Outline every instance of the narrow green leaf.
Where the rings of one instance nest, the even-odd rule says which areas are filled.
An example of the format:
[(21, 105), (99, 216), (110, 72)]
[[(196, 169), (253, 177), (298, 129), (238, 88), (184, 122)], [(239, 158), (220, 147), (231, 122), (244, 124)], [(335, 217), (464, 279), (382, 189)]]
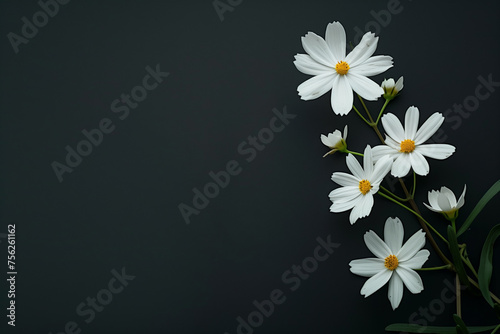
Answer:
[[(391, 324), (384, 329), (387, 331), (402, 332), (400, 331), (411, 333), (423, 333), (446, 334), (456, 334), (457, 330), (455, 326), (451, 327), (427, 326), (422, 326), (414, 324), (409, 324), (398, 323), (394, 324)], [(495, 325), (491, 326), (484, 326), (468, 327), (469, 333), (479, 333), (492, 330), (497, 326)]]
[(466, 220), (462, 225), (457, 233), (457, 237), (464, 233), (469, 227), (472, 223), (476, 217), (482, 210), (486, 205), (500, 190), (500, 180), (498, 180), (483, 196), (472, 211)]
[(456, 328), (457, 333), (464, 334), (469, 334), (469, 331), (467, 327), (461, 318), (456, 314), (454, 314), (453, 317), (454, 320), (457, 325)]
[(471, 286), (466, 273), (460, 254), (458, 245), (457, 238), (455, 231), (451, 225), (448, 225), (448, 234), (449, 248), (452, 255), (453, 264), (458, 275), (460, 281), (462, 285), (466, 285), (470, 288)]
[(483, 246), (480, 259), (480, 264), (478, 272), (478, 281), (481, 292), (486, 301), (493, 307), (494, 307), (493, 301), (490, 295), (489, 291), (489, 287), (491, 279), (493, 269), (493, 265), (492, 261), (493, 257), (493, 250), (494, 244), (496, 240), (500, 235), (500, 224), (493, 227), (490, 231)]

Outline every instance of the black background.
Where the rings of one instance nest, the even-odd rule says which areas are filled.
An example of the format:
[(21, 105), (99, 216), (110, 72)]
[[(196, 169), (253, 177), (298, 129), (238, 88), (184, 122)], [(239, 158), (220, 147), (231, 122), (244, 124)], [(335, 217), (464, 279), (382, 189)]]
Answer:
[[(30, 19), (40, 8), (36, 1), (1, 1), (0, 6), (0, 71), (1, 233), (7, 233), (7, 225), (15, 222), (17, 238), (16, 327), (7, 326), (6, 239), (0, 239), (2, 333), (60, 333), (68, 321), (76, 321), (84, 333), (236, 333), (238, 315), (245, 318), (255, 309), (251, 301), (268, 299), (271, 290), (282, 289), (287, 299), (254, 333), (382, 333), (386, 324), (409, 321), (411, 315), (440, 297), (444, 279), (453, 280), (453, 275), (443, 272), (421, 273), (426, 290), (415, 296), (405, 289), (401, 306), (393, 312), (387, 299), (387, 285), (366, 300), (359, 293), (365, 279), (349, 273), (350, 260), (372, 256), (361, 238), (369, 228), (382, 235), (385, 218), (396, 215), (405, 222), (405, 239), (420, 228), (414, 218), (378, 196), (371, 215), (350, 226), (347, 213), (330, 214), (328, 193), (337, 186), (330, 180), (331, 172), (346, 170), (344, 156), (320, 158), (326, 151), (318, 136), (349, 125), (348, 148), (361, 152), (367, 143), (377, 145), (377, 138), (353, 112), (342, 118), (331, 111), (329, 93), (314, 101), (301, 101), (295, 88), (309, 77), (294, 69), (293, 55), (304, 52), (299, 38), (311, 30), (322, 37), (328, 23), (337, 20), (343, 24), (349, 41), (375, 19), (373, 14), (387, 9), (388, 1), (243, 1), (220, 19), (211, 1), (73, 1), (60, 7), (57, 15), (15, 53), (6, 35), (10, 32), (20, 34), (23, 15)], [(444, 112), (475, 94), (479, 76), (500, 82), (500, 15), (495, 1), (448, 2), (400, 0), (400, 13), (392, 15), (388, 24), (367, 26), (381, 37), (375, 55), (392, 55), (396, 66), (374, 79), (380, 83), (384, 77), (405, 77), (404, 93), (387, 108), (401, 118), (410, 104), (419, 107), (422, 121), (436, 111)], [(499, 111), (500, 93), (498, 89), (458, 123), (449, 121), (442, 126), (446, 142), (458, 147), (455, 155), (444, 161), (431, 161), (431, 174), (418, 178), (417, 203), (427, 202), (427, 191), (448, 185), (458, 197), (467, 183), (466, 205), (459, 215), (464, 219), (484, 193), (498, 178)], [(191, 204), (194, 187), (201, 188), (210, 180), (208, 172), (223, 170), (229, 160), (239, 161), (242, 170), (187, 226), (178, 209), (179, 203)], [(66, 145), (73, 147), (84, 138), (80, 131), (96, 128), (102, 118), (110, 118), (116, 127), (60, 184), (51, 166), (52, 161), (64, 163)], [(108, 285), (112, 269), (122, 269), (136, 278), (88, 325), (75, 311), (76, 306)], [(147, 65), (171, 73), (124, 121), (111, 111), (110, 103), (142, 82)], [(280, 279), (283, 272), (313, 254), (317, 237), (328, 237), (342, 245), (294, 291)], [(296, 116), (250, 163), (236, 150), (239, 144), (269, 125), (273, 108), (284, 109)], [(470, 246), (470, 255), (476, 262), (488, 230), (498, 222), (497, 199), (483, 213), (462, 240)], [(494, 324), (496, 320), (483, 299), (464, 297), (464, 322), (473, 325)], [(455, 306), (451, 302), (428, 324), (451, 325)], [(419, 204), (425, 216), (443, 233), (446, 223)], [(498, 282), (498, 266), (492, 284), (493, 291), (500, 292)], [(441, 265), (433, 252), (427, 266)], [(382, 101), (368, 104), (376, 114)]]

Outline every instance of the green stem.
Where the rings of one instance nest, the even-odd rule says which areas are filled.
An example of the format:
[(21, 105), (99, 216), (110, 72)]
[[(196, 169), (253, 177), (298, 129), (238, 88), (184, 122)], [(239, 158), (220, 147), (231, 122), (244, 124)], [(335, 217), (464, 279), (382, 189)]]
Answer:
[(500, 328), (500, 324), (490, 333), (492, 334), (496, 333)]
[(350, 153), (354, 155), (363, 156), (364, 156), (364, 154), (352, 151), (346, 149), (346, 150), (342, 152), (346, 153)]
[(357, 93), (358, 98), (360, 101), (369, 118), (372, 123), (374, 123), (374, 122), (368, 109), (366, 106), (365, 102), (364, 101), (360, 95), (358, 94)]
[(467, 253), (465, 253), (465, 257), (463, 253), (461, 256), (462, 260), (472, 272), (475, 276), (477, 279), (478, 277), (478, 276), (477, 272), (470, 261), (468, 257)]
[(413, 170), (413, 187), (412, 191), (411, 198), (414, 198), (415, 193), (416, 189), (416, 174)]
[(422, 220), (432, 231), (444, 241), (447, 245), (449, 244), (447, 240), (436, 230), (435, 230), (433, 226), (429, 223), (419, 214), (415, 211), (404, 205), (396, 200), (381, 192), (377, 193), (384, 197), (404, 208)]
[(460, 281), (457, 273), (456, 276), (456, 280), (455, 278), (456, 286), (456, 307), (457, 313), (456, 313), (459, 318), (461, 318), (461, 292)]
[(362, 118), (364, 122), (368, 124), (370, 126), (372, 126), (370, 122), (364, 117), (361, 114), (353, 104), (353, 108), (358, 115)]
[(409, 198), (404, 199), (396, 195), (384, 187), (383, 186), (379, 186), (381, 190), (385, 191), (388, 194), (392, 196), (396, 199), (400, 201), (405, 202), (409, 200)]
[(416, 269), (414, 270), (421, 271), (429, 271), (438, 270), (447, 269), (451, 269), (451, 264), (446, 264), (448, 265), (445, 265), (437, 267), (433, 267), (425, 268)]
[(375, 123), (377, 126), (379, 122), (382, 115), (385, 110), (386, 107), (390, 101), (391, 100), (386, 99), (386, 100), (380, 112), (379, 113), (379, 114)]

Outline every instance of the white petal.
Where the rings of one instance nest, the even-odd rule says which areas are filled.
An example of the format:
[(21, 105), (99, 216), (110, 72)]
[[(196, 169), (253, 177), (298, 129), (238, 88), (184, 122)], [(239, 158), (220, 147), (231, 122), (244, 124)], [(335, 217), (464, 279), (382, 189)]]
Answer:
[(378, 99), (384, 92), (382, 88), (376, 83), (372, 80), (364, 76), (354, 73), (348, 73), (346, 76), (352, 89), (363, 98), (367, 100), (374, 101)]
[(344, 75), (337, 75), (334, 80), (333, 83), (331, 99), (331, 105), (333, 110), (335, 114), (346, 115), (352, 109), (353, 103), (353, 94), (352, 89)]
[(394, 149), (398, 152), (400, 152), (401, 146), (401, 144), (400, 143), (395, 141), (395, 140), (388, 136), (386, 136), (385, 141), (386, 145)]
[(429, 250), (423, 249), (422, 249), (413, 257), (410, 259), (400, 264), (406, 267), (412, 269), (418, 269), (422, 268), (423, 264), (427, 261), (430, 254)]
[(407, 240), (400, 250), (396, 255), (399, 262), (403, 262), (408, 260), (414, 256), (425, 244), (425, 233), (421, 230), (419, 230)]
[(377, 75), (384, 72), (393, 66), (392, 57), (388, 56), (374, 56), (365, 61), (365, 62), (354, 67), (350, 68), (349, 73), (354, 73), (359, 75), (368, 76), (372, 76)]
[(356, 205), (362, 195), (360, 192), (360, 196), (348, 202), (342, 202), (336, 203), (338, 202), (333, 203), (330, 207), (330, 212), (338, 213), (350, 210)]
[(438, 196), (437, 201), (438, 199), (438, 205), (441, 210), (447, 212), (445, 211), (449, 211), (453, 209), (452, 204), (451, 204), (449, 199), (445, 194), (441, 193)]
[(359, 182), (360, 180), (353, 176), (353, 175), (342, 172), (336, 172), (332, 174), (332, 181), (333, 181), (342, 186), (354, 186), (359, 187)]
[(411, 166), (410, 159), (408, 155), (409, 154), (401, 153), (392, 165), (391, 172), (392, 175), (396, 177), (403, 177), (407, 175), (410, 170)]
[(363, 165), (365, 177), (370, 178), (373, 172), (373, 165), (372, 150), (370, 146), (368, 144), (364, 151), (363, 160)]
[(464, 189), (458, 201), (457, 205), (457, 209), (461, 208), (465, 203), (466, 186), (467, 185), (464, 185)]
[(389, 156), (392, 160), (393, 159), (397, 156), (398, 152), (397, 150), (386, 145), (379, 145), (372, 148), (372, 156), (374, 161), (376, 161), (380, 160), (380, 159), (385, 156)]
[(334, 57), (331, 52), (324, 39), (312, 32), (308, 32), (302, 39), (302, 44), (304, 49), (313, 59), (322, 64), (328, 67), (335, 67), (336, 62)]
[(353, 210), (353, 212), (355, 208), (357, 212), (357, 215), (359, 211), (359, 216), (356, 217), (356, 220), (360, 218), (363, 218), (369, 215), (373, 206), (374, 202), (374, 198), (372, 194), (370, 193), (366, 193), (368, 194), (363, 195), (361, 200), (357, 203)]
[(328, 92), (331, 88), (335, 78), (336, 73), (332, 72), (319, 75), (312, 77), (301, 84), (296, 88), (299, 94), (303, 100), (310, 100), (315, 99), (323, 95)]
[(391, 113), (387, 113), (389, 114), (384, 115), (381, 120), (385, 131), (389, 136), (397, 142), (399, 143), (405, 139), (405, 135), (403, 127), (401, 123), (397, 117), (393, 114)]
[(350, 67), (354, 67), (357, 65), (361, 64), (365, 61), (371, 56), (372, 56), (376, 49), (378, 41), (378, 37), (375, 37), (375, 33), (367, 32), (362, 38), (359, 44), (346, 56), (345, 60), (349, 65)]
[(347, 138), (348, 131), (348, 127), (349, 126), (345, 125), (343, 135), (343, 139), (346, 140)]
[(408, 289), (411, 293), (415, 294), (421, 292), (423, 289), (423, 283), (419, 275), (413, 270), (400, 265), (395, 269), (396, 273), (400, 276), (404, 284)]
[(390, 255), (391, 255), (391, 251), (390, 249), (384, 241), (374, 232), (370, 230), (370, 231), (366, 232), (364, 236), (364, 240), (367, 247), (375, 256), (381, 259), (384, 259)]
[(419, 113), (418, 108), (412, 106), (410, 107), (409, 107), (405, 115), (405, 139), (414, 139), (417, 131), (419, 119)]
[(334, 71), (333, 67), (328, 67), (314, 60), (313, 58), (306, 54), (296, 54), (294, 64), (299, 71), (305, 74), (312, 75), (318, 75), (326, 73), (330, 73)]
[(452, 208), (455, 208), (457, 203), (456, 198), (453, 192), (448, 188), (444, 186), (442, 187), (441, 188), (441, 194), (447, 197), (448, 200)]
[(424, 176), (428, 174), (430, 169), (429, 165), (427, 161), (423, 156), (423, 155), (416, 151), (412, 151), (414, 152), (409, 153), (410, 162), (415, 173), (419, 175)]
[(401, 76), (397, 81), (395, 87), (398, 92), (402, 90), (404, 86), (403, 83), (403, 76)]
[(435, 209), (441, 209), (439, 208), (438, 199), (439, 195), (439, 191), (431, 190), (433, 191), (428, 192), (428, 196), (429, 204)]
[(381, 271), (386, 270), (383, 259), (375, 258), (367, 258), (365, 259), (352, 260), (349, 264), (351, 268), (350, 271), (355, 274), (365, 277), (370, 277), (380, 272)]
[(381, 182), (383, 179), (391, 169), (393, 162), (392, 158), (389, 156), (385, 156), (380, 159), (375, 165), (371, 178), (370, 182), (371, 182), (373, 186), (378, 186)]
[(367, 280), (363, 286), (361, 290), (361, 294), (365, 296), (365, 298), (369, 296), (378, 290), (388, 282), (391, 277), (393, 272), (389, 270), (386, 269), (381, 271)]
[(334, 23), (329, 23), (326, 29), (325, 40), (332, 53), (337, 63), (345, 58), (346, 46), (346, 36), (345, 31), (342, 25), (338, 22), (332, 22)]
[(422, 144), (430, 138), (439, 128), (444, 121), (444, 118), (441, 113), (436, 112), (429, 117), (420, 128), (417, 132), (414, 140), (416, 145)]
[(357, 196), (361, 194), (359, 187), (351, 186), (346, 186), (348, 187), (344, 187), (338, 188), (330, 192), (329, 196), (330, 200), (334, 203), (341, 203), (350, 201), (357, 197)]
[[(366, 176), (364, 171), (357, 159), (351, 154), (349, 153), (347, 157), (346, 158), (346, 162), (347, 166), (353, 175), (360, 180), (366, 179)], [(358, 184), (359, 186), (359, 181)]]
[(392, 254), (397, 254), (401, 248), (403, 242), (404, 234), (404, 229), (402, 224), (399, 218), (393, 218), (389, 217), (386, 221), (384, 228), (384, 240), (387, 245), (390, 249)]
[(429, 205), (425, 203), (423, 203), (428, 209), (434, 212), (439, 212), (437, 213), (443, 212), (443, 210), (436, 208), (434, 208)]
[(389, 282), (388, 295), (391, 305), (394, 311), (398, 306), (399, 306), (403, 296), (403, 284), (402, 280), (399, 275), (395, 272), (394, 272)]
[(439, 160), (443, 160), (451, 156), (455, 151), (455, 147), (451, 145), (447, 144), (426, 144), (424, 145), (420, 145), (416, 146), (415, 151), (418, 152), (427, 157)]

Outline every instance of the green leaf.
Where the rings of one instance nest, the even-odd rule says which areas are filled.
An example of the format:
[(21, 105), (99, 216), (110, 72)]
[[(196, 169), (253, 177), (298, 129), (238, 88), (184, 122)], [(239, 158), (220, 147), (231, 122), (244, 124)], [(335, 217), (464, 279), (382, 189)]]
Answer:
[(482, 210), (486, 205), (500, 190), (500, 180), (498, 180), (483, 196), (472, 211), (466, 220), (462, 225), (457, 233), (457, 237), (464, 233), (469, 227), (472, 223), (476, 217)]
[(459, 279), (462, 285), (466, 285), (470, 288), (471, 286), (466, 273), (460, 254), (457, 239), (454, 228), (450, 225), (448, 225), (448, 235), (449, 247), (452, 257), (453, 263)]
[(494, 244), (496, 240), (500, 235), (500, 224), (493, 227), (490, 231), (483, 246), (480, 259), (480, 264), (478, 272), (478, 281), (481, 292), (486, 301), (490, 304), (490, 306), (494, 307), (493, 301), (490, 295), (489, 290), (489, 286), (491, 279), (493, 269), (493, 265), (492, 261), (493, 257), (493, 250)]
[[(423, 333), (446, 334), (456, 334), (457, 332), (456, 326), (450, 327), (428, 326), (422, 326), (414, 324), (410, 324), (396, 323), (397, 324), (392, 324), (386, 327), (385, 330), (388, 331), (415, 333)], [(496, 325), (491, 326), (484, 326), (468, 327), (469, 333), (479, 333), (495, 329)]]
[(457, 333), (462, 334), (468, 334), (470, 333), (467, 327), (461, 318), (456, 314), (454, 314), (453, 317), (456, 324), (457, 324), (456, 329)]

